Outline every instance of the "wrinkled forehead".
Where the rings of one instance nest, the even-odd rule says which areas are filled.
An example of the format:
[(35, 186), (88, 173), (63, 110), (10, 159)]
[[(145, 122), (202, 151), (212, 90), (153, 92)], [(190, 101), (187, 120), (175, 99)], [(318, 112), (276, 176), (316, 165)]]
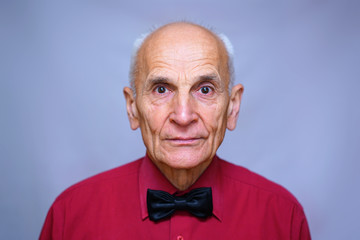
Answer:
[(163, 61), (173, 61), (182, 62), (186, 65), (187, 62), (195, 60), (203, 60), (205, 59), (215, 67), (223, 80), (228, 82), (229, 79), (227, 66), (228, 58), (224, 45), (220, 39), (208, 30), (200, 27), (187, 24), (174, 25), (162, 27), (150, 35), (144, 42), (143, 46), (139, 49), (138, 56), (139, 69), (140, 74), (139, 78), (144, 80), (149, 72), (149, 68), (155, 63), (159, 63)]

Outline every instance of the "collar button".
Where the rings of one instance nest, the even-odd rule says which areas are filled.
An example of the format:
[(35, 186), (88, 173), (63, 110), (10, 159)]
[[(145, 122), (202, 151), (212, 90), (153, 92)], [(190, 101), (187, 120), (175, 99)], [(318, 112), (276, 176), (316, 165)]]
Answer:
[(180, 235), (178, 236), (177, 236), (176, 240), (184, 240), (184, 237)]

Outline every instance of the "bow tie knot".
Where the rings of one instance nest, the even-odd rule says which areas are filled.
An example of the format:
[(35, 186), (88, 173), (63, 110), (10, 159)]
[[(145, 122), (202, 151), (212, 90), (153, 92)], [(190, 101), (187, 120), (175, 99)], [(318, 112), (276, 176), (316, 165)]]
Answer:
[(155, 221), (171, 216), (176, 210), (185, 210), (189, 212), (195, 216), (201, 218), (205, 218), (211, 216), (213, 208), (212, 201), (212, 195), (211, 188), (207, 187), (194, 189), (185, 195), (179, 196), (175, 196), (163, 191), (147, 189), (147, 204), (149, 216), (150, 220)]
[(179, 198), (181, 197), (176, 198), (176, 196), (174, 199), (175, 209), (180, 210), (185, 210), (187, 206), (187, 202), (185, 198)]

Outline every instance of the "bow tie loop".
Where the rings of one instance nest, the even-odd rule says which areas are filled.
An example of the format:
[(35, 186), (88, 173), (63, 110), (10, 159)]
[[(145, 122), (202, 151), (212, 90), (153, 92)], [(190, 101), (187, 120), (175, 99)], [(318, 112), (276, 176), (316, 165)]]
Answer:
[(213, 208), (212, 199), (212, 193), (211, 188), (207, 187), (200, 188), (194, 189), (188, 193), (182, 196), (175, 196), (163, 191), (147, 189), (147, 204), (149, 216), (150, 220), (155, 221), (171, 216), (176, 210), (185, 210), (189, 212), (195, 216), (201, 218), (205, 218), (211, 216)]

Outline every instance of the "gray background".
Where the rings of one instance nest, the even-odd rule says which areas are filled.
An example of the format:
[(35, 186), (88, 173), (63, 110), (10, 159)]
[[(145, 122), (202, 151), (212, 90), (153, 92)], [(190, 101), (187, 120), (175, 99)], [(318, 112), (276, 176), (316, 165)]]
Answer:
[(360, 199), (359, 184), (359, 108), (358, 104), (359, 80), (359, 22), (359, 3), (355, 1), (266, 1), (144, 1), (35, 1), (2, 1), (0, 7), (0, 87), (0, 239), (37, 239), (48, 209), (57, 195), (72, 184), (87, 177), (141, 157), (145, 152), (139, 131), (130, 131), (121, 88), (128, 85), (128, 68), (134, 39), (155, 25), (181, 19), (193, 20), (227, 34), (235, 48), (236, 83), (244, 83), (245, 89), (237, 130), (228, 133), (217, 154), (227, 160), (246, 167), (288, 188), (298, 199), (304, 207), (314, 239), (360, 239), (359, 203)]

